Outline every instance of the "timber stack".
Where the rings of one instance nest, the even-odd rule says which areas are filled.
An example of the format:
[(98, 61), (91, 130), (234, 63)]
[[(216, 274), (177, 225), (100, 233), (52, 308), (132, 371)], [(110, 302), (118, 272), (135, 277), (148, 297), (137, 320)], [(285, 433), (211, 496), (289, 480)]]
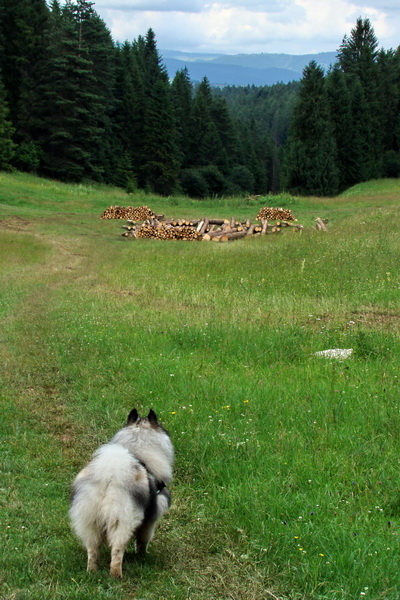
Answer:
[(271, 220), (278, 220), (291, 221), (295, 220), (295, 219), (290, 209), (277, 208), (267, 207), (262, 207), (259, 211), (256, 217), (256, 220), (266, 219)]
[(126, 220), (130, 219), (136, 221), (142, 221), (153, 218), (157, 215), (147, 206), (141, 206), (135, 207), (129, 206), (125, 207), (121, 206), (111, 206), (102, 213), (101, 218), (106, 219), (122, 219)]
[(251, 223), (250, 219), (242, 222), (237, 220), (233, 217), (229, 219), (216, 219), (206, 218), (195, 220), (174, 219), (164, 220), (153, 217), (140, 223), (133, 219), (128, 219), (127, 224), (123, 226), (124, 230), (123, 237), (138, 239), (148, 238), (163, 240), (208, 241), (219, 243), (254, 236), (260, 236), (272, 233), (277, 233), (286, 228), (301, 232), (303, 226), (288, 220), (279, 220), (272, 224), (267, 219), (262, 217), (260, 224)]
[(140, 239), (147, 238), (166, 240), (175, 240), (198, 241), (198, 234), (195, 228), (190, 225), (174, 225), (166, 223), (161, 223), (153, 219), (145, 222), (135, 230), (131, 229), (132, 236)]

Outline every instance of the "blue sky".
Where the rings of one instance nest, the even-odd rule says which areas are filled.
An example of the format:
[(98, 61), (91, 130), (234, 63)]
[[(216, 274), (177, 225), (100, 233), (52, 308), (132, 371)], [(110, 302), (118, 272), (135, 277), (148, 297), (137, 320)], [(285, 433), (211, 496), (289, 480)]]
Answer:
[(337, 50), (345, 33), (349, 34), (358, 17), (369, 18), (373, 26), (381, 47), (388, 49), (400, 46), (400, 0), (238, 0), (216, 1), (192, 0), (96, 0), (94, 8), (107, 24), (115, 41), (132, 40), (145, 33), (150, 26), (155, 32), (158, 48), (195, 52), (226, 53), (232, 54), (247, 53), (274, 53), (303, 54)]

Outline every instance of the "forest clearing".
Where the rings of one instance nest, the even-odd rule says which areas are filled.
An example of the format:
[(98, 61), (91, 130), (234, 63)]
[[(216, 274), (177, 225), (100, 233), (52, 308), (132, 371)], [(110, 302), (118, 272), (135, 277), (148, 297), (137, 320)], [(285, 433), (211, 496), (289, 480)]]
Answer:
[[(400, 49), (382, 49), (369, 19), (360, 17), (338, 44), (335, 62), (327, 71), (311, 57), (299, 81), (272, 85), (212, 87), (207, 77), (192, 82), (185, 67), (169, 77), (152, 30), (124, 41), (116, 40), (89, 0), (52, 1), (3, 2), (0, 23), (0, 347), (1, 514), (0, 600), (351, 600), (399, 600), (400, 503), (399, 294), (400, 100)], [(71, 482), (95, 449), (119, 430), (133, 407), (146, 416), (152, 408), (171, 436), (176, 450), (171, 509), (161, 521), (144, 560), (130, 546), (120, 582), (109, 578), (106, 552), (100, 555), (100, 570), (94, 574), (85, 572), (85, 553), (73, 535), (68, 518)]]
[[(399, 488), (399, 258), (400, 243), (397, 228), (387, 224), (399, 222), (400, 180), (376, 180), (356, 186), (333, 198), (276, 196), (246, 203), (238, 197), (197, 201), (182, 197), (161, 198), (153, 194), (128, 194), (110, 186), (67, 184), (18, 173), (0, 173), (1, 421), (1, 556), (0, 597), (4, 600), (107, 600), (213, 600), (336, 600), (363, 598), (395, 600), (399, 597), (398, 558), (400, 549)], [(96, 575), (85, 572), (85, 553), (70, 530), (68, 518), (70, 483), (94, 450), (124, 424), (127, 412), (136, 406), (142, 415), (153, 407), (177, 447), (172, 508), (160, 523), (145, 560), (137, 560), (132, 546), (127, 553), (122, 581), (109, 579), (107, 551)], [(205, 213), (216, 220), (233, 213), (242, 222), (254, 217), (261, 205), (289, 208), (304, 227), (301, 235), (278, 235), (240, 240), (230, 244), (182, 244), (138, 239), (128, 244), (116, 233), (122, 222), (98, 218), (107, 206), (150, 206), (155, 213), (180, 214), (189, 219)], [(329, 359), (315, 353), (337, 348), (353, 350), (347, 359)], [(318, 216), (329, 220), (328, 232), (320, 234), (312, 226)]]

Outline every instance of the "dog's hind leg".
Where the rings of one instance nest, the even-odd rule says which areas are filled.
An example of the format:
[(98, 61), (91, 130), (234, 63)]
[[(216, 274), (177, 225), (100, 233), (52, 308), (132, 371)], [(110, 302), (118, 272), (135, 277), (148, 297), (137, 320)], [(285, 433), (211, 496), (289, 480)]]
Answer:
[(87, 571), (92, 572), (97, 571), (98, 565), (98, 559), (100, 547), (102, 542), (102, 538), (99, 532), (93, 528), (90, 534), (86, 537), (85, 541), (85, 545), (87, 550)]
[(167, 510), (170, 504), (171, 495), (168, 489), (165, 486), (156, 496), (155, 500), (154, 512), (149, 517), (145, 519), (136, 531), (136, 548), (138, 553), (145, 554), (148, 545), (153, 537), (155, 528), (158, 520)]
[(108, 532), (108, 537), (111, 548), (111, 552), (110, 575), (115, 578), (122, 578), (122, 565), (125, 551), (128, 545), (132, 535), (131, 529), (127, 527), (122, 526), (117, 522), (112, 532)]
[(156, 520), (152, 522), (145, 522), (137, 529), (136, 534), (136, 548), (138, 554), (145, 554), (148, 545), (153, 537), (156, 524)]
[(92, 572), (93, 572), (97, 571), (98, 565), (98, 563), (99, 547), (92, 547), (87, 549), (87, 571)]
[(127, 546), (123, 547), (113, 546), (111, 550), (111, 556), (110, 573), (111, 577), (118, 578), (122, 578), (122, 565), (124, 554)]

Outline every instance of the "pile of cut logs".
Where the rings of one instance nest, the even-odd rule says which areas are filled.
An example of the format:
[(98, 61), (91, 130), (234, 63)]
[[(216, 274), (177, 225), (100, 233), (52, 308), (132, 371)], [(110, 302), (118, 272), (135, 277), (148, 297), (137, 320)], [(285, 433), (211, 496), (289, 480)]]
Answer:
[(256, 220), (266, 219), (271, 220), (278, 220), (291, 221), (295, 220), (295, 219), (291, 211), (292, 210), (280, 208), (263, 207), (259, 211), (256, 217)]
[(175, 239), (176, 240), (196, 241), (199, 239), (199, 235), (195, 227), (189, 224), (187, 225), (173, 225), (169, 223), (164, 223), (152, 219), (145, 222), (135, 230), (136, 229), (132, 228), (127, 230), (124, 235), (129, 236), (130, 235), (137, 238), (149, 238), (167, 240)]
[(139, 225), (134, 219), (129, 219), (123, 227), (125, 231), (122, 236), (130, 238), (148, 238), (166, 240), (202, 241), (225, 242), (250, 236), (263, 235), (280, 232), (284, 228), (290, 228), (294, 231), (299, 231), (303, 229), (302, 225), (286, 220), (282, 220), (272, 224), (265, 218), (261, 218), (261, 224), (252, 224), (250, 220), (244, 222), (238, 221), (233, 217), (229, 219), (212, 219), (204, 218), (200, 220), (176, 220), (172, 219), (164, 220), (154, 218), (148, 219)]
[(125, 207), (121, 206), (111, 206), (102, 213), (101, 218), (106, 219), (123, 219), (125, 220), (130, 219), (136, 221), (143, 221), (147, 219), (150, 219), (156, 216), (154, 212), (147, 206), (141, 206), (135, 207), (129, 206)]

